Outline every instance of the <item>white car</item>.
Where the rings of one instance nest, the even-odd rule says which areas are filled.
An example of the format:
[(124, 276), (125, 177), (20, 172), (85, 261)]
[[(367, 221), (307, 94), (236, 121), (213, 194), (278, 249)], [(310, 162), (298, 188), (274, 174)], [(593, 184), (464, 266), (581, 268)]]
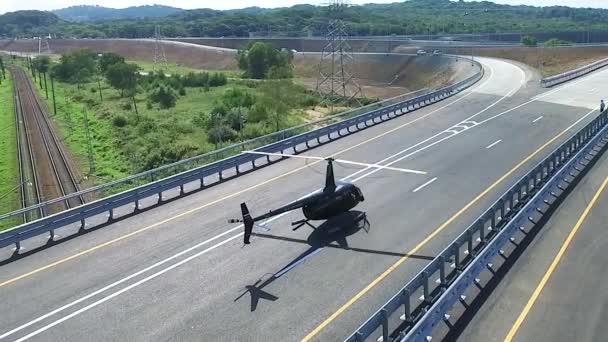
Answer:
[(417, 55), (420, 56), (425, 55), (427, 54), (426, 50), (422, 49), (420, 49), (417, 51)]
[(442, 53), (442, 51), (438, 49), (436, 49), (433, 51), (433, 55), (441, 55)]

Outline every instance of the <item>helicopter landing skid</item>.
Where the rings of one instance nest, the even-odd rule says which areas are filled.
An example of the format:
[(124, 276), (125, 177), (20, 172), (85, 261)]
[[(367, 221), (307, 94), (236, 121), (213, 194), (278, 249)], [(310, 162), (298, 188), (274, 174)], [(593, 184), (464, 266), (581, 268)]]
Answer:
[(292, 226), (296, 226), (293, 228), (292, 227), (292, 231), (295, 231), (305, 225), (307, 225), (313, 229), (314, 230), (316, 230), (316, 227), (309, 223), (309, 220), (305, 219), (297, 221), (293, 222), (292, 221)]

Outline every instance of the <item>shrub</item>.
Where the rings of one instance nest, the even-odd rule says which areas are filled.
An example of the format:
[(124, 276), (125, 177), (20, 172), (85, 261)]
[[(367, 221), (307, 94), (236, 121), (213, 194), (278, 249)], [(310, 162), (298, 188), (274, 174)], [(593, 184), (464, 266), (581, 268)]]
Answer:
[(222, 86), (227, 84), (227, 77), (222, 73), (214, 73), (209, 76), (209, 81), (208, 83), (210, 87), (217, 87)]
[(127, 118), (122, 115), (115, 115), (112, 120), (114, 126), (119, 127), (123, 127), (127, 125)]
[(121, 105), (122, 110), (123, 109), (126, 110), (130, 110), (132, 109), (132, 105), (131, 102), (126, 102)]
[(220, 126), (213, 127), (208, 130), (208, 138), (210, 143), (216, 144), (235, 140), (238, 135), (236, 131), (226, 125), (218, 125)]
[(96, 93), (97, 92), (97, 88), (95, 87), (91, 87), (90, 90), (91, 93)]
[(543, 45), (547, 47), (564, 46), (570, 45), (571, 43), (567, 41), (555, 38), (551, 38), (543, 43)]
[(154, 89), (149, 95), (149, 100), (153, 102), (158, 103), (160, 107), (166, 109), (175, 106), (177, 100), (177, 96), (174, 90), (168, 87), (162, 86), (158, 86), (160, 87)]
[(180, 88), (178, 92), (180, 96), (184, 96), (186, 95), (186, 91), (185, 88), (181, 87), (183, 88)]
[(269, 79), (283, 79), (292, 78), (293, 76), (293, 72), (291, 67), (289, 66), (273, 66), (268, 70), (267, 77)]
[(531, 36), (528, 35), (521, 38), (521, 43), (526, 46), (535, 46), (537, 45), (537, 41), (535, 37)]
[(250, 139), (265, 135), (271, 133), (271, 130), (262, 123), (250, 123), (246, 124), (241, 133), (244, 140), (245, 139)]

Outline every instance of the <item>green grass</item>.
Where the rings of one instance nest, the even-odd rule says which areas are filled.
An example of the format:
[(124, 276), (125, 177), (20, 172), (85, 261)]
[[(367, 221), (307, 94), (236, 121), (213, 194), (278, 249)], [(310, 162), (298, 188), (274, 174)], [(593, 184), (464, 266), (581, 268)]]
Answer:
[[(62, 138), (75, 160), (82, 174), (90, 176), (84, 187), (104, 183), (172, 162), (212, 151), (217, 147), (210, 137), (208, 131), (210, 114), (220, 101), (229, 88), (237, 88), (249, 92), (255, 99), (267, 104), (275, 102), (276, 93), (283, 93), (290, 103), (281, 117), (281, 129), (301, 124), (310, 119), (304, 111), (307, 107), (303, 100), (306, 95), (303, 87), (278, 85), (276, 90), (273, 85), (229, 80), (228, 85), (206, 89), (186, 87), (186, 95), (178, 97), (175, 108), (162, 109), (156, 104), (149, 103), (147, 92), (142, 83), (136, 98), (139, 114), (135, 113), (131, 99), (121, 98), (118, 91), (101, 81), (103, 101), (100, 100), (96, 79), (81, 86), (55, 81), (55, 91), (57, 103), (57, 115), (53, 115), (53, 104), (49, 80), (49, 99), (45, 99), (45, 94), (36, 81), (36, 89), (46, 102)], [(259, 122), (247, 122), (243, 131), (230, 140), (225, 138), (219, 147), (229, 145), (244, 139), (270, 133), (275, 130), (275, 124), (269, 117)], [(85, 128), (85, 113), (89, 123), (94, 171), (90, 165), (88, 153), (88, 141)], [(200, 70), (181, 68), (180, 72), (200, 72)], [(141, 63), (144, 70), (151, 67), (152, 63)]]
[[(14, 107), (13, 96), (13, 89), (11, 76), (7, 69), (6, 80), (2, 80), (0, 87), (0, 213), (7, 213), (19, 209), (19, 193), (18, 188), (19, 182), (19, 171)], [(20, 223), (20, 219), (13, 219), (11, 220), (5, 220), (0, 222), (0, 230), (2, 230)]]
[[(131, 107), (131, 99), (121, 97), (116, 90), (102, 82), (103, 103), (100, 99), (96, 83), (84, 84), (80, 90), (74, 85), (55, 81), (55, 89), (57, 101), (57, 115), (53, 117), (68, 147), (76, 158), (84, 174), (89, 174), (90, 169), (87, 151), (87, 141), (84, 126), (84, 115), (86, 111), (89, 121), (95, 167), (93, 181), (97, 184), (120, 178), (173, 161), (201, 154), (214, 150), (216, 146), (209, 141), (206, 128), (200, 124), (200, 118), (206, 116), (212, 110), (223, 93), (229, 88), (242, 88), (255, 93), (255, 89), (250, 89), (232, 82), (225, 86), (210, 88), (208, 92), (201, 88), (186, 88), (186, 95), (179, 97), (175, 107), (168, 109), (160, 109), (156, 104), (148, 108), (146, 94), (142, 91), (136, 97), (139, 115)], [(292, 126), (304, 122), (299, 113), (295, 111), (284, 120), (285, 126)], [(117, 117), (125, 118), (127, 123), (122, 127), (116, 126), (113, 120)], [(154, 158), (157, 154), (162, 162), (154, 163)], [(48, 106), (52, 111), (52, 100), (47, 100)], [(227, 140), (223, 145), (235, 143)]]
[[(191, 72), (200, 72), (204, 71), (211, 72), (220, 72), (225, 73), (227, 77), (236, 78), (241, 74), (237, 71), (233, 70), (208, 70), (200, 69), (184, 66), (179, 65), (175, 63), (167, 63), (167, 68), (161, 68), (168, 74), (177, 74), (184, 75)], [(155, 70), (154, 66), (154, 62), (137, 60), (127, 60), (128, 63), (133, 63), (139, 65), (143, 72), (149, 72)]]

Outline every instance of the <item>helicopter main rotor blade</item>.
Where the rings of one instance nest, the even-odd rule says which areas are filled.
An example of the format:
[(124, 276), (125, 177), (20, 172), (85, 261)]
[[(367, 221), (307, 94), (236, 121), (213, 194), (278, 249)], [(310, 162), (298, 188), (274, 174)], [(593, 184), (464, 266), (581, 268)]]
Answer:
[[(360, 162), (356, 162), (347, 160), (339, 159), (335, 159), (331, 158), (335, 162), (354, 165), (388, 170), (415, 174), (426, 175), (428, 172), (423, 171), (385, 166), (377, 164), (373, 164)], [(242, 153), (248, 153), (261, 155), (272, 156), (277, 156), (291, 158), (296, 158), (318, 160), (328, 160), (330, 157), (325, 158), (321, 157), (300, 155), (286, 154), (274, 153), (255, 151), (246, 151)]]
[(335, 159), (335, 162), (355, 165), (368, 167), (396, 171), (400, 172), (418, 174), (422, 175), (426, 175), (428, 173), (424, 171), (423, 171), (408, 169), (391, 167), (389, 166), (385, 166), (376, 164), (372, 164), (352, 161), (339, 159)]

